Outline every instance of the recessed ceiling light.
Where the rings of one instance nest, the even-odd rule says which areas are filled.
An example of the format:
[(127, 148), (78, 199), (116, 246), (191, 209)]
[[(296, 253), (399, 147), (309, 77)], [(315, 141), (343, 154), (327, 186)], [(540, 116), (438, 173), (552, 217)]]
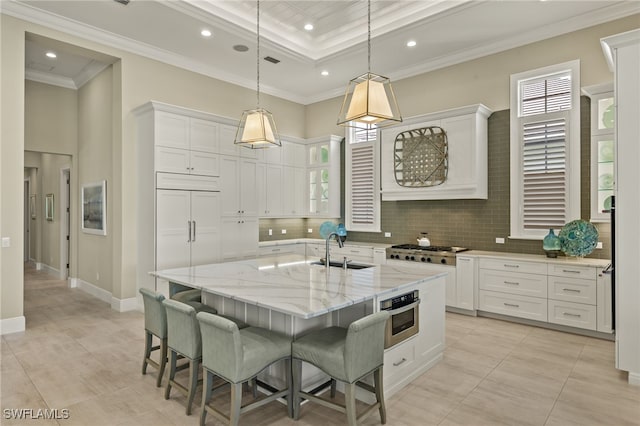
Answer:
[(411, 40), (407, 42), (406, 46), (409, 47), (413, 47), (417, 45), (417, 42), (413, 40)]
[(50, 51), (46, 53), (46, 56), (49, 58), (53, 59), (57, 58), (57, 57), (56, 53), (55, 53), (51, 51)]
[(201, 31), (201, 35), (204, 37), (209, 37), (213, 34), (212, 33), (211, 31), (207, 29), (204, 29)]
[(328, 76), (329, 74), (330, 73), (326, 70), (323, 70), (321, 73), (322, 76)]
[(234, 45), (233, 48), (235, 51), (240, 52), (246, 52), (250, 49), (245, 45)]
[(313, 24), (307, 23), (309, 24), (305, 24), (304, 29), (308, 31), (310, 31), (314, 29), (314, 28)]

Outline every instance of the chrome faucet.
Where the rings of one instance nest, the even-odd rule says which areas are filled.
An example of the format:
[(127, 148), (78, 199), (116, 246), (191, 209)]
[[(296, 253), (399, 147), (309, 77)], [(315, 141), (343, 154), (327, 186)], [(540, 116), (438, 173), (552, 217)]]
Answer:
[(343, 241), (337, 233), (338, 232), (331, 232), (326, 239), (325, 263), (325, 265), (328, 268), (330, 265), (330, 256), (329, 243), (332, 236), (335, 236), (337, 242), (339, 247), (342, 248), (344, 245)]

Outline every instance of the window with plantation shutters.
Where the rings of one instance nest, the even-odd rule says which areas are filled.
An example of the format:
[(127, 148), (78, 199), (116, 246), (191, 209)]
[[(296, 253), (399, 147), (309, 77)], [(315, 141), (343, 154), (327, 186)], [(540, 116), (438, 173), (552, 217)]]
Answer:
[(552, 228), (558, 230), (570, 221), (579, 218), (580, 198), (580, 168), (579, 113), (579, 61), (566, 63), (511, 76), (511, 180), (510, 184), (511, 204), (511, 238), (523, 238), (540, 239)]
[(350, 130), (345, 156), (346, 160), (345, 222), (348, 230), (366, 232), (380, 232), (380, 212), (379, 175), (377, 139), (377, 130), (371, 130), (355, 128)]

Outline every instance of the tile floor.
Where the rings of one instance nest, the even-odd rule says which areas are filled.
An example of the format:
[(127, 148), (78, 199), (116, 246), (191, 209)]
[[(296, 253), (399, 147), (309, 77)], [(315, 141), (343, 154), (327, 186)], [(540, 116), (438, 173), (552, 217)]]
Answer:
[[(484, 318), (447, 314), (446, 325), (447, 345), (443, 361), (394, 396), (387, 399), (388, 426), (457, 425), (640, 425), (640, 387), (628, 386), (625, 374), (614, 369), (614, 348), (612, 342)], [(197, 425), (199, 417), (200, 389), (196, 398), (193, 415), (187, 417), (184, 413), (185, 398), (174, 392), (170, 401), (163, 400), (163, 389), (156, 388), (154, 374), (140, 375), (143, 346), (143, 316), (140, 312), (117, 313), (106, 304), (77, 289), (69, 289), (64, 282), (27, 268), (25, 272), (25, 313), (28, 331), (3, 336), (0, 345), (1, 424), (124, 425)], [(241, 417), (241, 425), (344, 425), (344, 415), (314, 404), (303, 406), (299, 422), (288, 419), (282, 404), (273, 403)], [(20, 421), (4, 418), (7, 408), (32, 408), (68, 409), (69, 419)], [(375, 412), (364, 421), (366, 425), (380, 424)], [(221, 424), (208, 415), (207, 425)], [(224, 405), (227, 395), (220, 396), (220, 404)]]

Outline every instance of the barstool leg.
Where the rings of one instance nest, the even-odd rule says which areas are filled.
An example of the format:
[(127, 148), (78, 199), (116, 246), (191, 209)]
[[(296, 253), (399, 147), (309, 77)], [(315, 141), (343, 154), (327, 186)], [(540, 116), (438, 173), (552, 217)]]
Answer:
[(198, 378), (198, 372), (200, 364), (198, 360), (190, 360), (189, 363), (190, 376), (189, 383), (188, 398), (186, 410), (186, 414), (189, 415), (191, 414), (191, 409), (196, 389)]
[(230, 419), (230, 426), (237, 426), (239, 421), (240, 413), (242, 398), (242, 383), (231, 383), (231, 396)]
[(349, 426), (356, 426), (356, 414), (355, 391), (355, 387), (356, 387), (355, 383), (345, 383), (345, 402), (347, 418)]
[(332, 378), (331, 381), (330, 396), (331, 398), (335, 398), (336, 392), (336, 380)]
[(165, 394), (164, 396), (167, 401), (170, 397), (170, 394), (172, 385), (172, 381), (174, 380), (176, 372), (176, 367), (177, 355), (175, 351), (169, 349), (169, 371), (167, 383), (165, 389)]
[(161, 339), (160, 344), (160, 351), (159, 370), (157, 380), (157, 384), (156, 382), (157, 387), (160, 387), (164, 373), (165, 367), (167, 363), (167, 338)]
[(202, 403), (201, 407), (202, 407), (200, 419), (200, 426), (204, 426), (207, 412), (206, 408), (208, 403), (212, 396), (213, 374), (204, 368), (203, 373), (203, 392)]
[(142, 367), (142, 375), (145, 375), (148, 363), (147, 359), (150, 357), (152, 345), (152, 335), (149, 331), (145, 331), (145, 346), (143, 362)]
[(291, 362), (292, 378), (292, 415), (294, 420), (298, 420), (300, 412), (300, 397), (301, 379), (302, 361), (298, 359), (293, 358)]
[(376, 399), (379, 404), (379, 411), (382, 424), (386, 424), (386, 410), (384, 398), (383, 387), (383, 368), (381, 365), (374, 373), (374, 382)]
[(292, 374), (292, 362), (291, 358), (285, 359), (286, 383), (288, 392), (286, 396), (288, 416), (293, 419), (293, 397)]

